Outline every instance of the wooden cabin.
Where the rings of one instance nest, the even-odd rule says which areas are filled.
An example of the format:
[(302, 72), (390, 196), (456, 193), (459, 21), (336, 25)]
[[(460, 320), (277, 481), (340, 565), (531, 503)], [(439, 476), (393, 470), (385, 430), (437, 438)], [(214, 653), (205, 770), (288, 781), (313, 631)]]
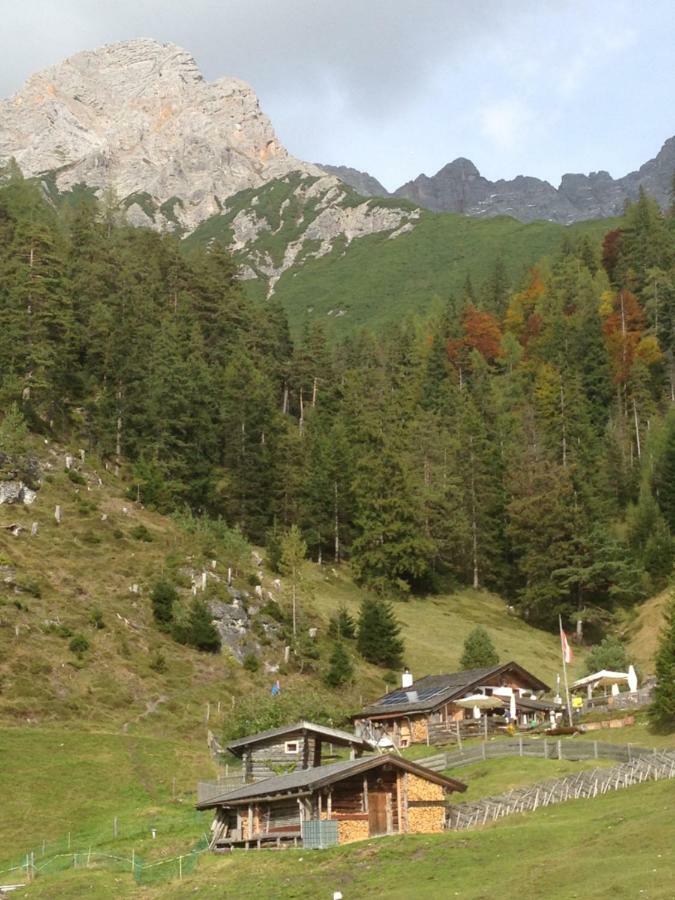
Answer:
[(324, 847), (386, 834), (440, 832), (445, 826), (448, 793), (466, 790), (466, 785), (397, 756), (378, 755), (309, 768), (244, 786), (198, 804), (197, 809), (215, 809), (210, 848), (225, 851), (234, 847), (294, 846)]
[[(446, 735), (450, 738), (460, 731), (460, 725), (475, 726), (476, 735), (482, 733), (481, 720), (487, 727), (487, 719), (507, 723), (511, 718), (511, 697), (515, 700), (516, 724), (520, 725), (546, 721), (555, 704), (541, 700), (540, 694), (551, 691), (548, 685), (516, 663), (512, 661), (495, 666), (439, 675), (429, 675), (413, 682), (408, 675), (406, 687), (389, 692), (365, 708), (354, 717), (357, 732), (376, 743), (383, 739), (399, 749)], [(476, 723), (476, 708), (482, 718)], [(471, 697), (476, 698), (477, 707), (469, 701)]]
[(230, 742), (226, 747), (231, 753), (243, 759), (245, 781), (256, 781), (276, 775), (286, 774), (297, 769), (306, 769), (318, 766), (324, 761), (337, 758), (334, 752), (334, 748), (348, 748), (351, 758), (359, 757), (365, 751), (373, 751), (373, 746), (369, 741), (352, 733), (305, 721), (262, 732)]

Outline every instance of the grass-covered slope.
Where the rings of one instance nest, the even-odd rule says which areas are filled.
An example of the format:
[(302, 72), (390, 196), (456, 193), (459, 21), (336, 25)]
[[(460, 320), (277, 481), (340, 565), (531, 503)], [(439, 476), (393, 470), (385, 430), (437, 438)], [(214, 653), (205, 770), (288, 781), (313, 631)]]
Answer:
[(497, 897), (507, 900), (621, 900), (646, 896), (652, 900), (672, 900), (675, 875), (675, 830), (671, 813), (675, 799), (675, 780), (636, 786), (591, 800), (574, 801), (501, 821), (482, 830), (454, 834), (405, 836), (374, 840), (325, 851), (236, 852), (223, 857), (204, 856), (195, 873), (155, 886), (137, 886), (128, 874), (91, 870), (70, 870), (52, 878), (39, 879), (22, 894), (27, 898), (78, 897), (115, 898), (121, 897), (166, 898), (221, 898), (236, 886), (236, 896), (249, 900), (299, 900), (330, 895), (339, 889), (346, 900), (376, 896), (385, 900), (435, 900), (446, 897), (479, 900)]

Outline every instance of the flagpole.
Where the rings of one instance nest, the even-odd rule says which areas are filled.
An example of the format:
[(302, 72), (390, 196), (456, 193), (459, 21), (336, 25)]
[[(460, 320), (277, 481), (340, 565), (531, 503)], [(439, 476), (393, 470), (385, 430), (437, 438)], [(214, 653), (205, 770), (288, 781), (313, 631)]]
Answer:
[(570, 699), (568, 683), (566, 657), (565, 650), (562, 639), (563, 633), (561, 616), (559, 613), (559, 628), (561, 644), (561, 651), (563, 666), (564, 681), (566, 696), (566, 702), (569, 720), (569, 726), (573, 725), (572, 713)]

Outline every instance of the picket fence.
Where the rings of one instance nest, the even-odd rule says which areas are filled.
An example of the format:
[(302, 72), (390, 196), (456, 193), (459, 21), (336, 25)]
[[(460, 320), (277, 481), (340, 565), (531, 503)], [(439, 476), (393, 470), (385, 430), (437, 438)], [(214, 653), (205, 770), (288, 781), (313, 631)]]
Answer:
[(625, 788), (648, 781), (675, 778), (675, 751), (656, 751), (614, 767), (585, 770), (576, 774), (509, 791), (504, 794), (486, 798), (473, 802), (455, 804), (448, 807), (446, 827), (453, 830), (464, 830), (474, 828), (507, 816), (534, 810), (574, 799), (597, 797), (608, 792)]

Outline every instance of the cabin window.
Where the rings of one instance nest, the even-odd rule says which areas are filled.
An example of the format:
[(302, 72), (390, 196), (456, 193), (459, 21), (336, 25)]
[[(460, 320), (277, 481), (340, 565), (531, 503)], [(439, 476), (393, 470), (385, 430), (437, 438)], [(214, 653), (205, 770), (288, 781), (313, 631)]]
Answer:
[(485, 695), (489, 697), (493, 695), (493, 688), (491, 687), (486, 687), (485, 690)]
[(296, 739), (296, 741), (289, 741), (285, 742), (285, 753), (290, 754), (297, 754), (299, 751), (299, 743)]

